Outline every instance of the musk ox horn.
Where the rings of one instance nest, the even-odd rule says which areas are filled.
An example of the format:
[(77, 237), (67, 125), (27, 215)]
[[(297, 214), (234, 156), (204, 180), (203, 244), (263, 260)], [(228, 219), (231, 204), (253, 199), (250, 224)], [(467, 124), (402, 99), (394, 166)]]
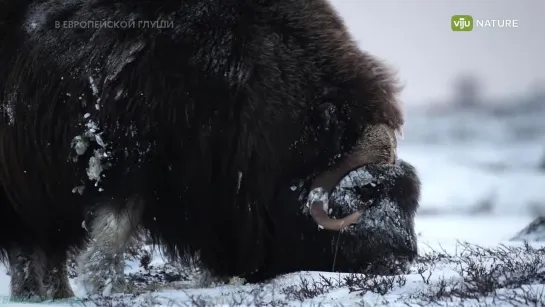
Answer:
[(342, 230), (357, 221), (363, 212), (359, 211), (353, 213), (341, 219), (333, 219), (329, 217), (328, 212), (329, 195), (337, 183), (352, 170), (370, 164), (393, 164), (396, 159), (397, 140), (396, 139), (396, 131), (385, 125), (374, 125), (367, 128), (364, 132), (363, 136), (355, 146), (351, 154), (342, 159), (339, 163), (330, 169), (318, 175), (312, 182), (307, 204), (312, 218), (321, 228), (328, 230)]
[(351, 214), (341, 219), (333, 219), (328, 216), (324, 207), (324, 203), (320, 201), (314, 201), (310, 203), (310, 214), (315, 222), (324, 229), (329, 230), (333, 230), (338, 231), (343, 229), (347, 227), (356, 222), (363, 213), (362, 211), (358, 211)]

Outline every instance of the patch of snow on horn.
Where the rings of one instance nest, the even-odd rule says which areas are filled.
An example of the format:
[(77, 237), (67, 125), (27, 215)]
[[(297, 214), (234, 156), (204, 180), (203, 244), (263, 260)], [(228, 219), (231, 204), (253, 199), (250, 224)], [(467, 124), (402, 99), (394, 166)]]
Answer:
[(330, 195), (330, 199), (333, 203), (341, 205), (350, 213), (361, 210), (364, 205), (354, 189), (360, 187), (367, 186), (376, 187), (376, 178), (364, 167), (352, 171), (342, 178), (340, 182), (335, 187)]
[(358, 186), (363, 186), (369, 184), (374, 185), (373, 181), (375, 177), (371, 174), (364, 168), (359, 168), (352, 171), (344, 177), (343, 177), (339, 183), (336, 187), (341, 189), (352, 188)]
[(320, 187), (318, 187), (310, 191), (308, 198), (307, 205), (306, 203), (307, 208), (310, 208), (310, 204), (314, 202), (322, 202), (324, 211), (328, 212), (329, 197), (328, 192), (324, 189)]

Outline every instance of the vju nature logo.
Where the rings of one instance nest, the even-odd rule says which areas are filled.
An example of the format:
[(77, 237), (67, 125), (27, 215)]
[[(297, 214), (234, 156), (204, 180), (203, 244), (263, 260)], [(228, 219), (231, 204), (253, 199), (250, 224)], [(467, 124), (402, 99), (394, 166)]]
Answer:
[(451, 27), (453, 31), (472, 31), (473, 27), (473, 17), (470, 15), (453, 15), (451, 19)]

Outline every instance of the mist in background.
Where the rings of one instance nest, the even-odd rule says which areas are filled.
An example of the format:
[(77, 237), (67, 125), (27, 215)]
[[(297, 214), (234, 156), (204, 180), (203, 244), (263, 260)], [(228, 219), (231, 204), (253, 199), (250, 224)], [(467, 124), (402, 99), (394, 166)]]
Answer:
[[(351, 33), (362, 48), (381, 58), (398, 69), (401, 79), (406, 86), (403, 96), (403, 101), (409, 104), (444, 103), (452, 91), (453, 82), (459, 74), (473, 74), (482, 81), (483, 95), (487, 98), (521, 94), (530, 90), (538, 81), (545, 88), (545, 22), (542, 17), (545, 12), (545, 1), (537, 0), (518, 1), (506, 0), (473, 0), (469, 1), (455, 0), (371, 0), (331, 0), (333, 4), (347, 24)], [(476, 19), (518, 19), (518, 28), (475, 28), (470, 32), (453, 32), (450, 25), (451, 15), (471, 15)]]
[[(518, 1), (452, 1), (331, 0), (361, 48), (382, 59), (396, 70), (405, 88), (401, 97), (406, 114), (405, 138), (399, 142), (399, 156), (416, 166), (422, 179), (422, 200), (419, 215), (545, 216), (545, 21), (542, 16), (545, 12), (545, 0)], [(472, 15), (474, 19), (506, 19), (518, 21), (518, 28), (475, 28), (470, 32), (453, 32), (450, 24), (452, 15)]]

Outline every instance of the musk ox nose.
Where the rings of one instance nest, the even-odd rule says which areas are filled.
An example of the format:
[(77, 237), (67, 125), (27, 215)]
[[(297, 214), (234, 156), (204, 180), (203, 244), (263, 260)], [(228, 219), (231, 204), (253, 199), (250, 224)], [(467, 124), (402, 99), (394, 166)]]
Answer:
[(420, 195), (420, 181), (413, 166), (398, 158), (394, 164), (374, 165), (367, 165), (354, 170), (344, 177), (333, 190), (329, 199), (331, 214), (335, 219), (357, 211), (363, 212), (357, 221), (343, 231), (339, 250), (351, 267), (365, 267), (371, 269), (377, 274), (396, 273), (396, 269), (402, 268), (417, 256), (417, 241), (414, 226), (414, 216), (418, 206)]

